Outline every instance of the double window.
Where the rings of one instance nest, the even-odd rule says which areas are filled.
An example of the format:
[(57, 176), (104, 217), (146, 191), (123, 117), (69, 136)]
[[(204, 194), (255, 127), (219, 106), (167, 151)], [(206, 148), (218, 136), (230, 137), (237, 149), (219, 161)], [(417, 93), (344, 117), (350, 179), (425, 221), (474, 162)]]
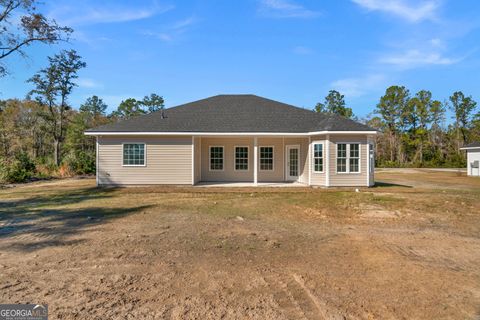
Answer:
[(240, 171), (244, 171), (248, 170), (248, 161), (249, 153), (248, 155), (249, 148), (246, 146), (238, 146), (236, 147), (235, 148), (235, 170)]
[(123, 145), (123, 165), (126, 166), (145, 166), (146, 159), (145, 158), (145, 144), (141, 143), (126, 143), (124, 144)]
[(224, 166), (224, 147), (222, 146), (211, 146), (210, 149), (210, 170), (215, 171), (219, 171), (223, 170)]
[(259, 147), (260, 151), (260, 170), (265, 171), (273, 171), (274, 165), (274, 153), (273, 148), (274, 147), (270, 146)]
[(337, 173), (360, 173), (360, 144), (356, 143), (349, 143), (351, 144), (343, 143), (337, 143)]
[(323, 172), (324, 169), (323, 164), (324, 166), (323, 157), (324, 159), (323, 150), (323, 144), (319, 143), (314, 143), (313, 146), (313, 158), (314, 172)]

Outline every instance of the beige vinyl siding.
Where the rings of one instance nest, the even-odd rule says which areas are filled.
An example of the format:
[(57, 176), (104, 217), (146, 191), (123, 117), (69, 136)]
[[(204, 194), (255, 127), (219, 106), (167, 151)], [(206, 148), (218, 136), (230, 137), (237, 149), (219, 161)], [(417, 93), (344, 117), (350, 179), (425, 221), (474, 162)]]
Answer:
[[(258, 146), (258, 164), (257, 162), (258, 170), (258, 177), (257, 175), (258, 182), (280, 182), (284, 181), (284, 155), (283, 138), (258, 138), (257, 142)], [(260, 146), (273, 146), (274, 159), (273, 171), (260, 170)]]
[[(368, 173), (367, 168), (368, 153), (367, 142), (367, 135), (357, 135), (353, 136), (349, 135), (330, 135), (330, 166), (329, 170), (330, 178), (330, 186), (367, 186), (367, 177)], [(337, 143), (360, 143), (360, 173), (337, 173)]]
[[(229, 181), (234, 182), (252, 182), (254, 178), (253, 161), (253, 138), (227, 138), (203, 137), (201, 140), (201, 180), (208, 182), (225, 182)], [(224, 153), (223, 170), (214, 171), (210, 170), (210, 146), (224, 146)], [(234, 146), (248, 146), (249, 150), (248, 155), (248, 170), (235, 170)]]
[[(324, 186), (326, 185), (327, 159), (327, 143), (325, 134), (320, 136), (312, 136), (311, 139), (311, 144), (312, 144), (311, 148), (310, 163), (309, 167), (311, 171), (311, 182), (310, 180), (311, 185)], [(313, 157), (313, 151), (314, 153), (313, 145), (316, 143), (322, 143), (323, 145), (323, 169), (324, 169), (322, 173), (315, 172), (314, 170)]]
[[(101, 185), (130, 185), (153, 184), (192, 184), (192, 137), (150, 137), (146, 136), (128, 137), (115, 136), (117, 137), (99, 137), (98, 140), (98, 183)], [(146, 166), (123, 166), (123, 143), (145, 143), (146, 162)]]
[(201, 181), (201, 142), (202, 138), (200, 137), (194, 137), (194, 184), (195, 184)]

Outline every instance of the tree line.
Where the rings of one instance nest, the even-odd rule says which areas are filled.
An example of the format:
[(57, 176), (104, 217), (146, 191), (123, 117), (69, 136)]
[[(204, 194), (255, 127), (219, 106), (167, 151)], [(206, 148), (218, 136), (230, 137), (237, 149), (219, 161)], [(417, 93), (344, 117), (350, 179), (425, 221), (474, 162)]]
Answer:
[[(460, 91), (456, 91), (445, 101), (436, 100), (429, 90), (421, 90), (413, 94), (404, 86), (390, 86), (380, 98), (373, 112), (364, 119), (358, 119), (354, 114), (351, 108), (346, 107), (344, 96), (337, 91), (331, 90), (326, 97), (324, 102), (316, 104), (314, 111), (332, 113), (362, 122), (379, 131), (376, 146), (376, 166), (399, 167), (405, 166), (416, 167), (462, 167), (466, 166), (465, 154), (459, 148), (470, 142), (480, 140), (480, 111), (472, 97), (466, 95)], [(447, 121), (447, 110), (450, 110), (453, 116), (450, 122)]]
[[(28, 79), (31, 89), (23, 100), (17, 99), (0, 100), (0, 181), (22, 181), (36, 177), (63, 176), (77, 174), (90, 174), (95, 172), (95, 139), (84, 135), (84, 130), (139, 115), (151, 113), (164, 108), (164, 98), (154, 92), (140, 100), (130, 98), (121, 102), (112, 113), (107, 114), (108, 107), (101, 98), (95, 95), (86, 99), (77, 109), (70, 101), (71, 94), (77, 85), (78, 73), (88, 65), (75, 50), (63, 50), (47, 58), (48, 64)], [(335, 114), (363, 122), (381, 132), (377, 137), (376, 160), (378, 166), (445, 166), (460, 167), (465, 166), (465, 155), (458, 149), (469, 142), (480, 139), (480, 113), (474, 100), (460, 91), (453, 93), (448, 100), (443, 102), (434, 99), (430, 91), (422, 90), (412, 95), (408, 89), (402, 86), (390, 86), (379, 100), (373, 113), (364, 119), (358, 119), (351, 108), (347, 107), (343, 94), (331, 89), (323, 102), (314, 107), (315, 111)], [(8, 76), (11, 71), (6, 61), (13, 55), (26, 57), (28, 47), (35, 43), (52, 44), (68, 41), (73, 31), (70, 27), (58, 25), (56, 21), (47, 18), (37, 10), (36, 0), (0, 0), (0, 77)], [(446, 110), (450, 110), (454, 116), (451, 123), (447, 124)]]
[(95, 173), (95, 138), (84, 135), (85, 130), (132, 117), (157, 111), (164, 107), (164, 101), (162, 97), (154, 93), (146, 96), (141, 100), (130, 98), (121, 102), (113, 112), (107, 113), (108, 106), (101, 98), (95, 95), (88, 98), (79, 106), (78, 110), (72, 106), (69, 100), (70, 95), (76, 86), (77, 72), (86, 65), (74, 50), (60, 52), (49, 59), (49, 65), (34, 75), (29, 81), (33, 87), (24, 100), (12, 99), (0, 101), (0, 180), (12, 182), (22, 181), (36, 177), (64, 176)]

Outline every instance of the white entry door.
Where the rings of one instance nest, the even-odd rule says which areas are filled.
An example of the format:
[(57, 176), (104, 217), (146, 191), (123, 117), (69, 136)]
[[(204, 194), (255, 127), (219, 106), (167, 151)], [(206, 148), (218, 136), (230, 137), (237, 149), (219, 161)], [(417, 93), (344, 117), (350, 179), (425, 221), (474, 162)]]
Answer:
[(286, 148), (286, 180), (290, 181), (294, 181), (298, 180), (299, 174), (300, 151), (300, 147), (296, 145), (287, 145)]

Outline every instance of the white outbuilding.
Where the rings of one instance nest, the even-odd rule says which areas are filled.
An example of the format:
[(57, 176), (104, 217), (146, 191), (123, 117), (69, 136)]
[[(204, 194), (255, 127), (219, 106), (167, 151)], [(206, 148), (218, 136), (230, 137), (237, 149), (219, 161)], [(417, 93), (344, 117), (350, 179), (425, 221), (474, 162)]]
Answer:
[(467, 154), (467, 174), (470, 176), (475, 176), (480, 177), (480, 142), (473, 142), (461, 148), (461, 150), (466, 150)]

